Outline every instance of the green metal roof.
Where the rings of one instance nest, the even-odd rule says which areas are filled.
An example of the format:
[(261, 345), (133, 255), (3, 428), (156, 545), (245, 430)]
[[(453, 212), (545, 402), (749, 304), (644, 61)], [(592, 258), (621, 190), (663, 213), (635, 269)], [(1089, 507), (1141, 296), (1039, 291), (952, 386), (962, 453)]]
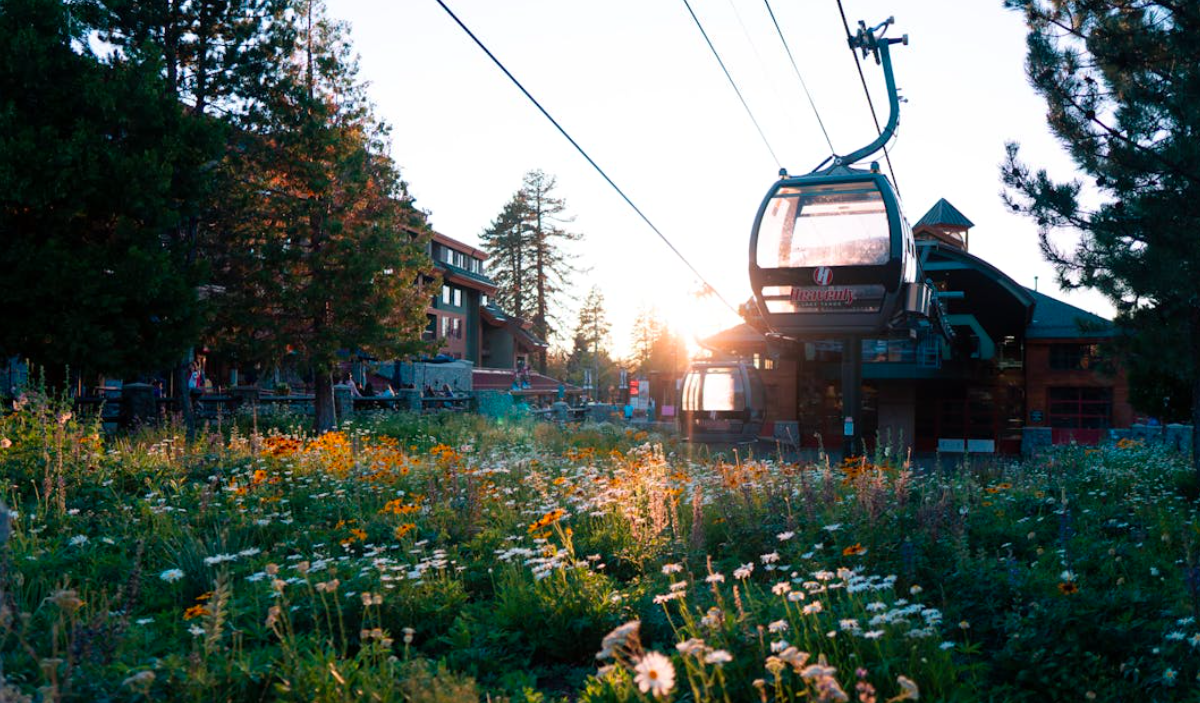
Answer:
[(1111, 321), (1082, 309), (1033, 290), (1029, 290), (1035, 300), (1033, 318), (1026, 331), (1027, 338), (1034, 339), (1098, 338), (1108, 338), (1114, 335), (1114, 326)]
[(941, 198), (913, 227), (924, 225), (931, 226), (941, 225), (946, 226), (970, 228), (975, 226), (971, 221), (944, 198)]

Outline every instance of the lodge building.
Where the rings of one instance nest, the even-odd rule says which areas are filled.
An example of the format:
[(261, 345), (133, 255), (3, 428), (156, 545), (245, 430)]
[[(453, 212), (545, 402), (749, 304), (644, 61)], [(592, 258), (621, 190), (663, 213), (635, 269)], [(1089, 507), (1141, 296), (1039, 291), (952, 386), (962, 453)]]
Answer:
[[(1133, 420), (1126, 380), (1120, 369), (1105, 369), (1098, 363), (1097, 346), (1115, 333), (1112, 322), (1019, 284), (994, 266), (968, 252), (970, 221), (943, 198), (912, 229), (925, 275), (936, 287), (946, 322), (956, 333), (950, 342), (928, 331), (902, 339), (861, 339), (863, 367), (861, 433), (870, 446), (877, 436), (918, 451), (1018, 454), (1033, 433), (1028, 428), (1048, 428), (1053, 443), (1097, 443), (1110, 428), (1128, 428)], [(802, 446), (839, 447), (842, 435), (841, 380), (841, 340), (783, 344), (768, 341), (749, 304), (748, 322), (709, 337), (703, 344), (715, 357), (748, 360), (758, 367), (768, 392), (764, 435), (797, 441)]]

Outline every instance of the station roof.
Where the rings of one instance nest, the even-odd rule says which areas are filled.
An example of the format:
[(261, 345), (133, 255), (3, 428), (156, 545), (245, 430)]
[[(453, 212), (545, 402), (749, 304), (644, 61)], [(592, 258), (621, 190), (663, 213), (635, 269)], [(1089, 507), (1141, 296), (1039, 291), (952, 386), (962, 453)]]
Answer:
[(938, 226), (968, 229), (975, 226), (970, 220), (944, 198), (942, 198), (923, 216), (918, 221), (913, 227), (927, 226), (934, 227)]
[(1111, 321), (1082, 309), (1033, 290), (1028, 290), (1035, 300), (1032, 320), (1027, 328), (1026, 337), (1032, 339), (1060, 339), (1083, 338), (1099, 339), (1113, 337), (1115, 328)]

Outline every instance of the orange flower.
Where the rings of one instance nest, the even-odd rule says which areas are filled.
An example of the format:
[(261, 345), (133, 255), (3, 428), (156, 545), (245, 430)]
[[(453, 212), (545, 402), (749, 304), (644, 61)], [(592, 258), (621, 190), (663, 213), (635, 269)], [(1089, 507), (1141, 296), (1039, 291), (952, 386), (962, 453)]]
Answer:
[(416, 528), (415, 524), (411, 523), (405, 523), (395, 528), (394, 535), (397, 540), (401, 539), (410, 532)]
[(563, 509), (557, 508), (550, 511), (529, 526), (528, 531), (531, 533), (539, 531), (559, 521), (566, 514)]
[(857, 543), (842, 550), (843, 556), (851, 556), (865, 554), (867, 550), (859, 543)]
[(1064, 595), (1073, 595), (1079, 592), (1079, 587), (1074, 582), (1068, 581), (1066, 582), (1060, 582), (1058, 585), (1058, 590)]
[(200, 604), (196, 604), (185, 610), (184, 617), (185, 620), (190, 620), (195, 618), (209, 615), (210, 611), (204, 606)]

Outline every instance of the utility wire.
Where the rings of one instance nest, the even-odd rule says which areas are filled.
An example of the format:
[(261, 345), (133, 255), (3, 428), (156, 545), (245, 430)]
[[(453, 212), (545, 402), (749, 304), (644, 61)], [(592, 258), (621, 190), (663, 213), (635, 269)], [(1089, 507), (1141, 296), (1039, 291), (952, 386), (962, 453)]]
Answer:
[(503, 64), (442, 0), (436, 0), (445, 11), (491, 60), (538, 109), (604, 179), (705, 286), (727, 307), (735, 314), (739, 314), (736, 308), (723, 296), (707, 280), (614, 182), (605, 172), (551, 115), (529, 92)]
[(722, 69), (767, 148), (779, 169), (783, 168), (782, 164), (771, 146), (758, 122), (754, 116), (736, 83), (732, 77), (692, 8), (688, 0), (683, 0), (688, 11)]
[(769, 0), (764, 0), (767, 9), (788, 56), (795, 73), (802, 87), (804, 93), (807, 98), (829, 147), (832, 152), (836, 153), (836, 151), (813, 99), (799, 70), (796, 62), (782, 31), (771, 6)]
[[(882, 134), (882, 132), (865, 77), (857, 51), (852, 51), (860, 79), (878, 134)], [(892, 183), (898, 195), (900, 194), (900, 188), (898, 184), (886, 145), (882, 147), (892, 179)], [(852, 40), (854, 36), (851, 32), (841, 0), (837, 0), (838, 7), (848, 40)]]

